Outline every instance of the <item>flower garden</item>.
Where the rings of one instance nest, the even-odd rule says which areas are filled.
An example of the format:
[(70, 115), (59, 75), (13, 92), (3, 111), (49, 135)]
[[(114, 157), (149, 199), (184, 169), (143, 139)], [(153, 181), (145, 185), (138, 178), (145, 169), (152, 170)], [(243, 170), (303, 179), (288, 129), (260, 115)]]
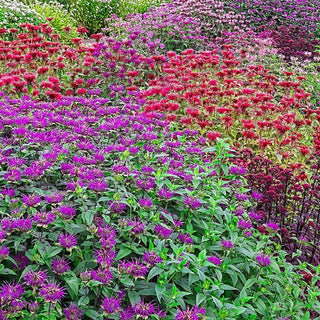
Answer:
[(75, 1), (0, 0), (0, 319), (65, 320), (96, 319), (113, 320), (231, 320), (235, 319), (296, 320), (320, 319), (320, 0), (273, 0), (262, 2), (254, 0), (170, 0), (83, 0)]

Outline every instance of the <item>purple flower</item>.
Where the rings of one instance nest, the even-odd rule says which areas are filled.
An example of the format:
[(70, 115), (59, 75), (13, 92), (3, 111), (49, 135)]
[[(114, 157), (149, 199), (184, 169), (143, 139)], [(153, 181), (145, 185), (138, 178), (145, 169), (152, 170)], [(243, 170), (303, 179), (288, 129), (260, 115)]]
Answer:
[(101, 269), (103, 268), (99, 267), (98, 270), (92, 270), (91, 273), (91, 279), (97, 281), (98, 281), (104, 284), (109, 285), (110, 285), (111, 281), (113, 280), (113, 276), (110, 271), (106, 269)]
[(113, 263), (116, 256), (115, 252), (110, 250), (103, 249), (99, 249), (101, 250), (96, 251), (95, 255), (96, 259), (96, 262), (100, 264), (104, 268), (109, 268)]
[(12, 198), (13, 197), (15, 196), (15, 190), (13, 189), (8, 188), (10, 187), (4, 187), (4, 189), (0, 192), (4, 195), (6, 195)]
[(153, 266), (158, 263), (161, 263), (162, 261), (162, 260), (157, 253), (154, 252), (154, 250), (147, 252), (144, 255), (143, 259), (145, 262), (145, 263), (150, 265)]
[(216, 256), (212, 256), (212, 255), (208, 257), (207, 260), (213, 264), (217, 265), (221, 265), (222, 262), (220, 258)]
[(14, 259), (15, 263), (16, 264), (12, 263), (12, 267), (16, 269), (23, 269), (27, 266), (29, 265), (29, 260), (25, 255), (25, 254), (19, 252), (13, 257), (13, 261)]
[(126, 208), (126, 204), (124, 203), (116, 202), (114, 202), (110, 204), (110, 208), (109, 206), (111, 212), (118, 214), (122, 213)]
[(237, 193), (235, 196), (236, 200), (243, 201), (248, 200), (249, 196), (248, 198), (248, 195), (241, 193), (242, 194)]
[(54, 281), (47, 281), (47, 282), (40, 290), (40, 296), (44, 298), (45, 300), (45, 302), (56, 303), (61, 300), (64, 296), (65, 295), (64, 288), (60, 287), (60, 285), (55, 283)]
[(151, 200), (149, 199), (144, 198), (140, 199), (138, 203), (139, 203), (140, 207), (141, 207), (146, 210), (150, 209), (151, 208), (153, 204)]
[(156, 312), (156, 311), (154, 306), (152, 302), (146, 303), (145, 302), (141, 300), (140, 302), (135, 304), (133, 307), (133, 309), (136, 315), (145, 319), (149, 319), (147, 318)]
[(112, 296), (109, 298), (107, 297), (102, 300), (102, 308), (105, 314), (110, 315), (115, 313), (119, 311), (120, 307), (120, 303), (119, 299), (115, 298)]
[(265, 267), (269, 266), (271, 263), (270, 257), (266, 255), (262, 254), (258, 255), (255, 259), (255, 260), (260, 266)]
[(246, 169), (242, 167), (235, 166), (231, 166), (229, 170), (230, 174), (238, 175), (242, 175), (246, 174)]
[(37, 196), (33, 194), (34, 195), (24, 195), (22, 200), (24, 204), (28, 207), (32, 207), (36, 206), (42, 201), (41, 198), (42, 197)]
[(66, 220), (71, 220), (75, 215), (75, 210), (72, 208), (67, 206), (63, 206), (59, 208), (59, 216), (60, 216)]
[(124, 309), (125, 310), (119, 312), (120, 319), (123, 320), (133, 320), (134, 316), (133, 311), (131, 308), (128, 308)]
[(66, 233), (64, 234), (59, 234), (58, 239), (58, 241), (59, 245), (65, 248), (69, 251), (70, 251), (77, 246), (77, 242), (76, 238), (72, 235)]
[(33, 219), (37, 226), (40, 226), (45, 228), (55, 220), (56, 218), (54, 214), (51, 212), (41, 211), (35, 215)]
[(45, 196), (45, 200), (49, 203), (51, 204), (55, 204), (63, 202), (63, 194), (59, 193), (54, 193), (48, 196)]
[(164, 189), (166, 188), (160, 188), (158, 192), (158, 196), (161, 198), (159, 199), (168, 200), (172, 199), (173, 195), (173, 193), (169, 190)]
[(136, 259), (132, 261), (127, 263), (127, 272), (135, 278), (135, 279), (140, 278), (144, 278), (148, 272), (148, 267), (141, 263)]
[(32, 270), (25, 274), (24, 279), (27, 285), (28, 285), (34, 288), (38, 288), (38, 287), (42, 286), (47, 279), (47, 276), (45, 271), (40, 271), (36, 272)]
[(221, 244), (223, 248), (224, 249), (228, 250), (233, 248), (234, 246), (232, 242), (227, 240), (223, 240), (221, 243)]
[(65, 258), (56, 257), (52, 262), (52, 264), (53, 272), (59, 275), (62, 275), (68, 272), (70, 269), (68, 262)]
[(19, 299), (24, 293), (24, 290), (22, 286), (23, 285), (17, 284), (13, 282), (14, 283), (8, 284), (10, 283), (4, 283), (0, 288), (0, 298), (1, 304), (9, 304), (11, 301)]
[(4, 246), (3, 245), (0, 249), (0, 263), (3, 259), (4, 261), (9, 255), (9, 249)]
[(133, 228), (129, 231), (132, 233), (136, 235), (138, 235), (144, 232), (145, 231), (145, 227), (143, 223), (136, 219), (135, 220), (129, 221), (127, 223), (128, 226), (133, 226)]
[(98, 180), (94, 180), (89, 183), (88, 188), (97, 193), (99, 192), (103, 192), (107, 190), (107, 184), (103, 181)]
[(253, 211), (251, 212), (250, 212), (249, 216), (250, 218), (255, 220), (258, 221), (261, 219), (261, 215)]
[(178, 238), (179, 242), (183, 244), (185, 243), (189, 245), (191, 245), (193, 242), (193, 240), (189, 233), (184, 234), (184, 233), (181, 232), (178, 236)]
[(266, 224), (266, 225), (270, 232), (275, 231), (277, 231), (279, 229), (279, 225), (276, 223), (270, 222)]
[(79, 308), (75, 303), (71, 303), (68, 308), (64, 308), (64, 315), (66, 319), (67, 320), (80, 320), (82, 318), (83, 312), (82, 310), (79, 310)]
[(38, 305), (37, 301), (33, 301), (28, 304), (28, 309), (31, 314), (33, 314), (37, 312), (39, 308), (39, 303)]
[(21, 172), (19, 170), (15, 169), (15, 170), (10, 171), (6, 174), (4, 176), (5, 179), (9, 181), (17, 181), (21, 180)]
[(168, 239), (172, 233), (172, 232), (171, 228), (167, 228), (161, 225), (156, 225), (154, 229), (154, 230), (158, 235), (161, 238)]
[(253, 191), (251, 195), (251, 197), (253, 200), (260, 201), (262, 198), (263, 197), (262, 194), (257, 192)]
[(197, 320), (202, 319), (204, 314), (207, 312), (202, 308), (198, 309), (200, 308), (196, 306), (191, 308), (189, 308), (188, 306), (186, 310), (180, 310), (177, 314), (175, 318), (175, 320)]
[(238, 228), (242, 230), (249, 229), (251, 229), (252, 226), (250, 221), (247, 221), (241, 219), (241, 217), (238, 221)]
[(190, 196), (184, 199), (184, 204), (193, 209), (194, 210), (195, 210), (199, 209), (202, 205), (200, 201), (196, 198), (190, 197)]

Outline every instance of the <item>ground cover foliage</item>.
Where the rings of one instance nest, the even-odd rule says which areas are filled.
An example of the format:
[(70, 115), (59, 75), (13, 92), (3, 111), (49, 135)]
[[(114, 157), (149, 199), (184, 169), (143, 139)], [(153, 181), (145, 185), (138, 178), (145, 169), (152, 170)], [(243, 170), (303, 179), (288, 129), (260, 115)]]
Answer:
[[(81, 1), (75, 9), (68, 1), (42, 3), (29, 0), (6, 11), (11, 2), (2, 0), (0, 9), (7, 17), (0, 30), (0, 319), (161, 319), (193, 320), (216, 319), (320, 319), (319, 289), (319, 174), (320, 166), (318, 21), (317, 1), (256, 2), (200, 1), (143, 2)], [(86, 46), (86, 35), (96, 42), (91, 46)]]

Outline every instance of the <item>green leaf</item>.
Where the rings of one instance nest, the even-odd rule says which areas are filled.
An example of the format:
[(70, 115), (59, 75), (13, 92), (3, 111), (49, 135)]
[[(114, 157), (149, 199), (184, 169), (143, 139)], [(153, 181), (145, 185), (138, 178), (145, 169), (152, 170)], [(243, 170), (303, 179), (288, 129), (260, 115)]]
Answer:
[(154, 267), (153, 267), (150, 271), (148, 275), (147, 281), (149, 282), (152, 278), (162, 273), (163, 273), (163, 269), (157, 266), (156, 266)]
[(5, 275), (16, 275), (16, 273), (12, 270), (8, 268), (1, 268), (0, 270), (0, 274)]
[(100, 314), (97, 312), (93, 310), (88, 310), (85, 312), (85, 316), (86, 315), (90, 318), (94, 320), (97, 320), (99, 318)]
[(83, 306), (88, 305), (90, 301), (89, 297), (82, 296), (78, 301), (78, 306)]
[(223, 308), (223, 305), (220, 300), (213, 296), (211, 297), (213, 301), (219, 310)]
[(60, 253), (63, 249), (64, 248), (58, 247), (50, 247), (47, 251), (46, 255), (44, 259), (49, 259), (55, 256)]
[(225, 290), (231, 290), (240, 291), (238, 289), (229, 285), (224, 284), (220, 286), (220, 289)]
[(91, 225), (94, 218), (95, 212), (96, 211), (91, 210), (87, 210), (87, 211), (82, 213), (82, 217), (83, 221), (84, 222), (89, 226)]
[(132, 251), (131, 249), (127, 248), (121, 248), (118, 253), (116, 257), (116, 261), (117, 261), (129, 255)]
[(65, 279), (66, 282), (70, 288), (74, 296), (73, 298), (74, 300), (77, 296), (79, 291), (79, 282), (80, 282), (78, 278), (77, 277), (73, 277), (71, 278)]
[(130, 291), (129, 290), (128, 295), (131, 305), (135, 305), (133, 304), (140, 302), (140, 297), (138, 293), (134, 291)]
[(247, 289), (249, 288), (257, 282), (257, 279), (255, 278), (250, 278), (252, 279), (248, 279), (245, 284), (243, 289)]
[(166, 289), (165, 287), (159, 284), (158, 283), (155, 287), (155, 290), (157, 298), (160, 304), (163, 295)]

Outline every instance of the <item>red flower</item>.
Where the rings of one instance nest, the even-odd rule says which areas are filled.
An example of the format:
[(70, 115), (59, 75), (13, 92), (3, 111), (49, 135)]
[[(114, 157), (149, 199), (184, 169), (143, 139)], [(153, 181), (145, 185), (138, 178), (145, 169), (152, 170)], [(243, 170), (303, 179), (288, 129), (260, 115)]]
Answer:
[(208, 132), (207, 137), (208, 139), (212, 141), (216, 141), (218, 137), (219, 139), (221, 136), (222, 135), (218, 132), (210, 131), (212, 132)]
[(80, 95), (84, 95), (85, 94), (87, 90), (84, 88), (80, 88), (77, 90), (77, 94)]

